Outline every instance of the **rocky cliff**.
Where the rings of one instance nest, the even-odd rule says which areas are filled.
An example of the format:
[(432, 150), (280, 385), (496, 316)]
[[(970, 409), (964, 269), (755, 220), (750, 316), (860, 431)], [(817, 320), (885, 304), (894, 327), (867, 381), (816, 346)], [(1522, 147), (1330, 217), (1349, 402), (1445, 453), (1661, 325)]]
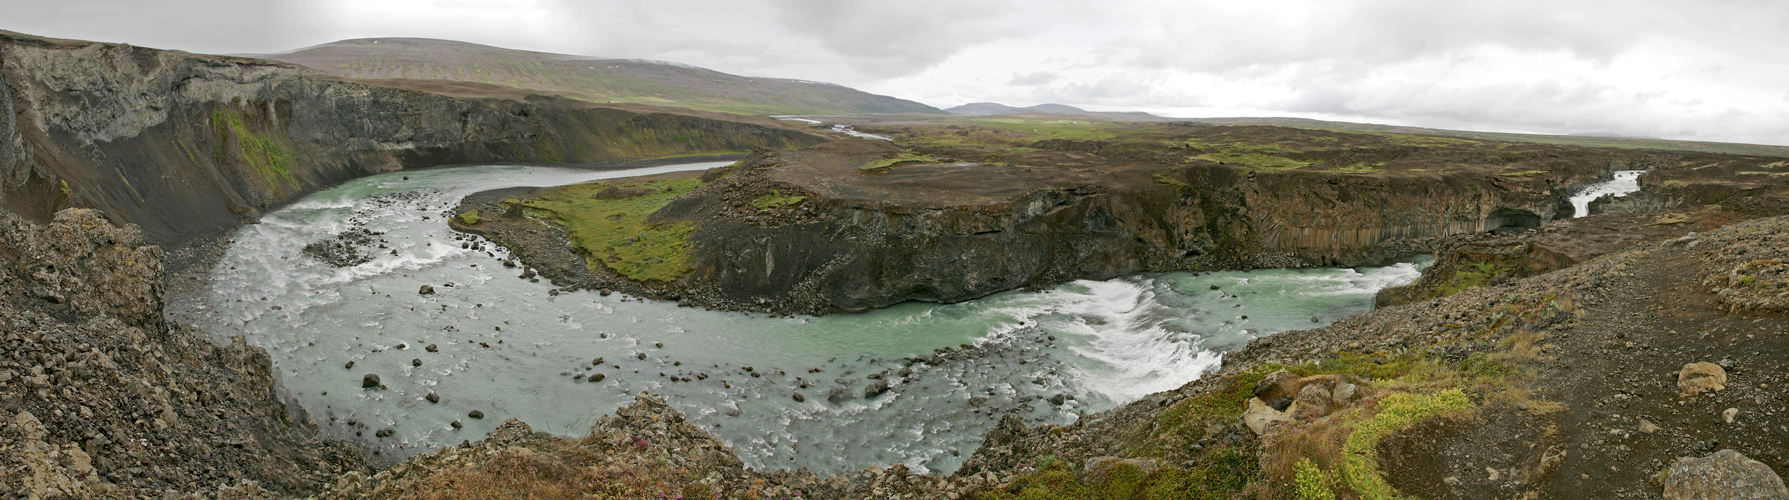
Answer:
[(277, 395), (269, 357), (239, 339), (217, 346), (189, 327), (169, 324), (163, 316), (163, 252), (134, 227), (113, 227), (98, 211), (73, 209), (57, 213), (52, 224), (41, 226), (11, 214), (0, 214), (0, 491), (28, 498), (117, 498), (198, 493), (209, 499), (221, 489), (301, 495), (314, 491), (343, 472), (368, 469), (359, 452), (347, 443), (319, 441), (315, 427), (301, 411), (285, 406)]
[[(630, 275), (603, 250), (529, 262), (567, 285), (621, 290), (717, 308), (815, 313), (867, 310), (909, 300), (956, 302), (1016, 288), (1045, 286), (1076, 279), (1103, 279), (1143, 272), (1374, 264), (1431, 249), (1429, 239), (1453, 235), (1534, 228), (1563, 215), (1568, 193), (1636, 160), (1634, 154), (1572, 148), (1469, 164), (1451, 158), (1420, 159), (1406, 170), (1370, 174), (1311, 169), (1270, 170), (1217, 162), (1184, 161), (1172, 151), (1063, 141), (1040, 145), (1057, 149), (1023, 164), (965, 160), (936, 154), (888, 168), (862, 169), (880, 160), (912, 155), (882, 141), (848, 140), (792, 151), (764, 151), (709, 177), (700, 188), (666, 203), (646, 220), (659, 226), (693, 226), (680, 250), (658, 258), (679, 265), (652, 280)], [(512, 210), (487, 197), (472, 197), (459, 211), (482, 210), (484, 224), (458, 226), (503, 240), (526, 259), (564, 243), (549, 238), (526, 242), (504, 237), (496, 227), (535, 224), (532, 219), (497, 217)], [(531, 201), (520, 202), (563, 224), (578, 225), (576, 218)], [(530, 194), (506, 193), (503, 197), (530, 201)], [(569, 265), (555, 260), (587, 259), (588, 265)]]
[(102, 209), (113, 221), (139, 224), (152, 242), (181, 245), (196, 236), (217, 236), (265, 210), (318, 189), (356, 177), (398, 169), (472, 163), (580, 163), (619, 159), (740, 152), (763, 146), (782, 147), (813, 143), (820, 138), (782, 126), (772, 119), (635, 107), (604, 107), (569, 100), (526, 95), (513, 89), (465, 84), (452, 89), (454, 95), (313, 76), (297, 65), (255, 59), (200, 55), (112, 44), (48, 39), (0, 31), (0, 206), (42, 222), (63, 206)]

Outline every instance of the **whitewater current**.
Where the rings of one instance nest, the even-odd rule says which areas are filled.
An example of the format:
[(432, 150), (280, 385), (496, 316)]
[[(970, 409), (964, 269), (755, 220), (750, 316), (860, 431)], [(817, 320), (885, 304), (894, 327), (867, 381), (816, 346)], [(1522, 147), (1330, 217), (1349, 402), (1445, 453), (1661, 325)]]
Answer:
[(1590, 215), (1589, 205), (1593, 200), (1606, 195), (1624, 196), (1640, 189), (1637, 178), (1645, 171), (1635, 170), (1614, 171), (1612, 180), (1595, 184), (1586, 188), (1578, 194), (1570, 198), (1575, 210), (1573, 217), (1584, 217)]
[[(188, 299), (187, 316), (216, 337), (240, 336), (270, 353), (283, 388), (319, 425), (327, 437), (362, 440), (389, 458), (479, 438), (509, 417), (558, 435), (581, 436), (595, 420), (645, 392), (660, 396), (732, 446), (749, 467), (839, 473), (900, 462), (925, 472), (954, 472), (1004, 413), (1018, 414), (1029, 423), (1062, 423), (1192, 381), (1219, 364), (1222, 352), (1279, 331), (1323, 326), (1338, 318), (1371, 310), (1374, 292), (1418, 277), (1414, 261), (1385, 267), (1149, 274), (1102, 281), (1076, 281), (1040, 291), (1012, 291), (958, 304), (907, 303), (867, 313), (788, 317), (711, 311), (613, 294), (556, 290), (552, 283), (522, 279), (500, 247), (449, 230), (445, 220), (459, 199), (472, 192), (514, 186), (543, 186), (719, 166), (708, 163), (605, 172), (536, 167), (483, 166), (381, 174), (317, 193), (237, 230), (202, 294)], [(369, 262), (345, 268), (331, 267), (302, 253), (303, 246), (352, 230), (372, 231), (380, 243)], [(381, 387), (361, 388), (366, 375), (377, 375)]]

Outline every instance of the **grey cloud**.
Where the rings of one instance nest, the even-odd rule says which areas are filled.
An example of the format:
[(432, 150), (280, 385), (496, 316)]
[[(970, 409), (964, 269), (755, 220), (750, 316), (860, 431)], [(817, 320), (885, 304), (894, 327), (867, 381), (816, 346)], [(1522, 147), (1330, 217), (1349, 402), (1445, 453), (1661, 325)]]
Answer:
[(845, 56), (845, 63), (868, 74), (884, 77), (905, 75), (928, 68), (968, 46), (995, 40), (1017, 33), (1021, 28), (1011, 18), (1003, 15), (1026, 7), (1013, 0), (922, 0), (859, 2), (843, 2), (835, 0), (770, 0), (784, 29), (814, 37), (826, 48)]
[(0, 28), (43, 36), (127, 43), (141, 46), (202, 52), (227, 53), (274, 50), (293, 40), (283, 35), (291, 26), (278, 5), (271, 2), (216, 0), (135, 0), (115, 1), (62, 0), (7, 2)]
[(1033, 86), (1046, 85), (1058, 81), (1062, 78), (1056, 73), (1048, 71), (1037, 71), (1035, 72), (1021, 75), (1015, 74), (1008, 84), (1015, 86)]

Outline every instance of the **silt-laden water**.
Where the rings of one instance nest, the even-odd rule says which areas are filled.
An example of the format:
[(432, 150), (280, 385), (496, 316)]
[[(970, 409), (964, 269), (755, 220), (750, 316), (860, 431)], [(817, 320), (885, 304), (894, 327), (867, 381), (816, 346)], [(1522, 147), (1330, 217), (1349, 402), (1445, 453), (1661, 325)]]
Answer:
[[(269, 352), (286, 391), (333, 437), (364, 440), (389, 457), (479, 438), (507, 418), (518, 418), (541, 430), (574, 437), (642, 391), (656, 394), (729, 443), (749, 466), (761, 469), (805, 467), (826, 474), (901, 462), (923, 471), (953, 472), (1004, 413), (1018, 413), (1030, 423), (1060, 423), (1186, 383), (1218, 364), (1221, 353), (1264, 334), (1318, 326), (1371, 308), (1373, 292), (1417, 277), (1416, 263), (1377, 268), (1150, 274), (1104, 281), (1077, 281), (1039, 292), (1012, 291), (958, 304), (909, 303), (867, 313), (785, 318), (704, 310), (593, 292), (552, 293), (552, 284), (520, 279), (521, 270), (502, 267), (502, 249), (449, 230), (444, 217), (465, 194), (504, 187), (549, 185), (718, 166), (708, 163), (615, 172), (492, 166), (393, 173), (364, 178), (306, 198), (237, 231), (202, 296), (189, 298), (189, 315), (218, 337), (239, 335)], [(347, 268), (333, 268), (300, 253), (303, 246), (354, 228), (383, 233), (371, 262)], [(378, 374), (384, 389), (361, 389), (366, 374)], [(864, 390), (881, 381), (889, 391), (865, 399)], [(435, 287), (432, 296), (417, 293), (423, 284)], [(836, 387), (847, 397), (828, 400)]]

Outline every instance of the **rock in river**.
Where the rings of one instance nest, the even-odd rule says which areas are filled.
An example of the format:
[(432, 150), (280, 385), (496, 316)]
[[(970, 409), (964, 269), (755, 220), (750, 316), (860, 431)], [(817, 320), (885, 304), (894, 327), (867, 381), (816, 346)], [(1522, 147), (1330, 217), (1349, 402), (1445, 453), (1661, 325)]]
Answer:
[(372, 388), (379, 387), (381, 383), (379, 375), (373, 374), (368, 374), (363, 377), (362, 388)]

